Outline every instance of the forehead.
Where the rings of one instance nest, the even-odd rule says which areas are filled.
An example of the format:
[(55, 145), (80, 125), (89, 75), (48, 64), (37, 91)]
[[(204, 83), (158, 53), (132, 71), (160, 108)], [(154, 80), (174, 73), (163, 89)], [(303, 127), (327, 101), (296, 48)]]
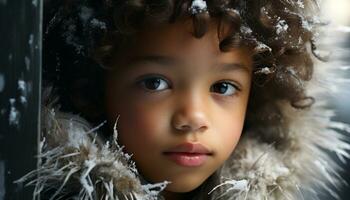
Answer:
[(220, 41), (218, 34), (218, 25), (216, 21), (210, 19), (208, 26), (208, 30), (204, 36), (200, 38), (196, 38), (193, 33), (193, 27), (192, 20), (180, 20), (174, 23), (158, 25), (141, 29), (133, 38), (125, 52), (124, 58), (129, 58), (143, 56), (151, 56), (156, 55), (174, 57), (184, 61), (194, 61), (211, 62), (214, 64), (219, 62), (229, 63), (233, 61), (238, 62), (236, 61), (246, 62), (243, 64), (250, 66), (251, 57), (248, 49), (242, 48), (237, 48), (225, 53), (219, 49)]

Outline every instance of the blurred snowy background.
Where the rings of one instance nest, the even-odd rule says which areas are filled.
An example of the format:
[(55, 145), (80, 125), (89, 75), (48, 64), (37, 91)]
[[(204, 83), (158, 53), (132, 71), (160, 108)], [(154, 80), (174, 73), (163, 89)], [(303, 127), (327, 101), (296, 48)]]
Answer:
[[(350, 0), (324, 0), (321, 6), (324, 17), (330, 19), (331, 27), (327, 36), (328, 42), (333, 44), (331, 48), (329, 49), (332, 53), (332, 58), (331, 63), (335, 63), (341, 69), (339, 73), (341, 73), (342, 79), (337, 80), (342, 83), (338, 89), (334, 94), (330, 96), (330, 102), (332, 106), (335, 110), (337, 115), (335, 118), (335, 120), (343, 122), (350, 124)], [(345, 200), (350, 199), (350, 185), (344, 187), (343, 187), (341, 191), (339, 192), (341, 200)], [(342, 174), (346, 181), (350, 184), (350, 159), (348, 163), (343, 165), (345, 170)], [(321, 197), (322, 200), (329, 200), (334, 198), (327, 195)]]

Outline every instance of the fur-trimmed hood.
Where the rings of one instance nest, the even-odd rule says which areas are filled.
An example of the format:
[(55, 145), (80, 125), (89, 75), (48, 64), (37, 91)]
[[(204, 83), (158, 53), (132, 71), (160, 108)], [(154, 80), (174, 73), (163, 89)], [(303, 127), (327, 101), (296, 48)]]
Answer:
[[(326, 100), (326, 94), (330, 92), (332, 88), (325, 88), (325, 82), (333, 88), (338, 84), (335, 80), (338, 69), (330, 64), (324, 64), (315, 62), (313, 77), (305, 86), (308, 95), (315, 99), (315, 103), (309, 108), (299, 109), (294, 108), (289, 101), (281, 100), (274, 102), (282, 117), (281, 122), (276, 125), (267, 125), (259, 130), (251, 129), (243, 133), (238, 145), (230, 157), (216, 173), (210, 188), (206, 188), (196, 199), (201, 199), (209, 193), (211, 199), (240, 200), (246, 199), (253, 200), (303, 199), (307, 195), (317, 198), (317, 191), (322, 188), (337, 197), (332, 188), (336, 188), (341, 185), (342, 179), (338, 173), (340, 169), (338, 162), (350, 157), (348, 153), (350, 146), (345, 132), (350, 132), (350, 127), (345, 124), (333, 121), (334, 112), (329, 109)], [(118, 131), (114, 129), (113, 137), (108, 139), (100, 136), (99, 132), (104, 123), (95, 127), (82, 117), (61, 111), (54, 100), (50, 90), (45, 90), (42, 111), (42, 131), (39, 158), (41, 162), (38, 168), (17, 181), (35, 186), (34, 196), (42, 195), (46, 199), (110, 200), (119, 199), (162, 200), (161, 192), (169, 182), (149, 183), (139, 174), (131, 155), (123, 152), (123, 147), (118, 144)], [(73, 48), (81, 49), (70, 35), (65, 35), (66, 43), (72, 43)], [(95, 21), (94, 25), (103, 29), (105, 25)], [(81, 13), (89, 14), (91, 10), (85, 10)], [(73, 31), (74, 27), (67, 25), (68, 29)], [(55, 16), (52, 20), (62, 20)], [(331, 154), (338, 156), (336, 161)]]
[[(287, 126), (278, 128), (284, 129), (279, 135), (269, 135), (268, 126), (264, 135), (256, 136), (255, 132), (248, 132), (243, 134), (238, 145), (219, 173), (220, 180), (216, 187), (212, 187), (213, 198), (232, 199), (302, 199), (305, 194), (317, 196), (317, 189), (325, 189), (333, 195), (337, 196), (331, 188), (340, 186), (342, 180), (338, 173), (339, 166), (329, 153), (334, 152), (342, 162), (349, 157), (348, 151), (350, 147), (345, 136), (339, 131), (350, 131), (350, 127), (344, 124), (330, 120), (334, 115), (333, 111), (326, 108), (327, 104), (323, 101), (325, 88), (321, 87), (321, 83), (329, 80), (330, 73), (327, 69), (327, 65), (320, 65), (315, 73), (315, 77), (308, 86), (310, 94), (316, 98), (316, 103), (309, 109), (295, 109), (286, 101), (282, 101), (278, 104), (282, 109)], [(51, 199), (73, 197), (77, 199), (161, 199), (160, 193), (166, 186), (168, 182), (152, 184), (145, 182), (139, 174), (131, 156), (123, 152), (123, 148), (118, 143), (118, 133), (116, 129), (112, 140), (107, 141), (97, 134), (99, 127), (92, 127), (89, 123), (79, 116), (63, 113), (49, 105), (42, 110), (42, 134), (41, 153), (38, 157), (43, 160), (38, 169), (19, 180), (36, 186), (35, 196), (49, 189)], [(327, 73), (327, 80), (321, 77)]]

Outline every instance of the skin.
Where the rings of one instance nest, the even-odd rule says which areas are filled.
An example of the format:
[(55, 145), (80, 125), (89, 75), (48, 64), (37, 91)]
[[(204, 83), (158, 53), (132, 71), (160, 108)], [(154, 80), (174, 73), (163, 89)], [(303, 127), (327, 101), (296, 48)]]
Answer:
[[(186, 199), (185, 195), (199, 186), (223, 164), (233, 151), (240, 137), (243, 127), (251, 83), (251, 71), (252, 61), (249, 51), (243, 48), (235, 49), (229, 52), (221, 52), (219, 48), (219, 42), (216, 22), (211, 22), (208, 32), (200, 39), (193, 37), (192, 25), (190, 21), (180, 21), (173, 24), (168, 24), (142, 30), (137, 36), (124, 55), (115, 61), (114, 70), (108, 73), (106, 80), (106, 93), (105, 104), (109, 124), (113, 126), (118, 115), (120, 116), (117, 125), (119, 135), (118, 142), (125, 146), (125, 151), (132, 154), (139, 171), (146, 180), (153, 182), (171, 181), (164, 192), (166, 199)], [(181, 167), (162, 153), (167, 150), (185, 142), (199, 143), (205, 146), (214, 153), (200, 167)]]

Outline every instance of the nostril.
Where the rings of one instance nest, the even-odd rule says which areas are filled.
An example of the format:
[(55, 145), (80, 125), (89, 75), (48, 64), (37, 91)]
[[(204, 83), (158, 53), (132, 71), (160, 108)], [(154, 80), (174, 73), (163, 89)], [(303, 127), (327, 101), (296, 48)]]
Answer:
[(182, 131), (191, 131), (192, 129), (190, 125), (183, 125), (178, 128), (176, 126), (175, 128)]
[(203, 111), (193, 110), (180, 110), (173, 114), (171, 121), (171, 124), (173, 128), (179, 131), (186, 132), (202, 132), (208, 129), (209, 125), (208, 121), (207, 116)]

